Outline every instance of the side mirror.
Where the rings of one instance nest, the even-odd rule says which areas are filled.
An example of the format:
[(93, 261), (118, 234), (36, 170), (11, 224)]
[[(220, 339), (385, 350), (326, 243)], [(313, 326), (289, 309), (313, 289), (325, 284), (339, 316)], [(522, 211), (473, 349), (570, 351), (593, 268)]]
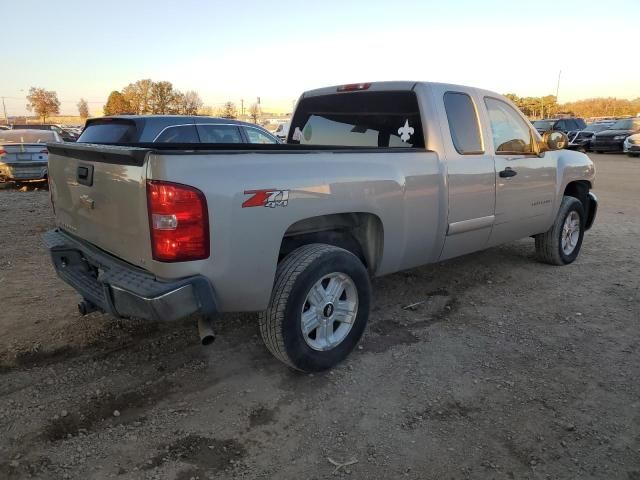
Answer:
[(568, 136), (564, 133), (556, 130), (552, 130), (544, 133), (542, 137), (542, 141), (545, 148), (545, 150), (553, 151), (562, 149), (566, 148), (569, 142)]

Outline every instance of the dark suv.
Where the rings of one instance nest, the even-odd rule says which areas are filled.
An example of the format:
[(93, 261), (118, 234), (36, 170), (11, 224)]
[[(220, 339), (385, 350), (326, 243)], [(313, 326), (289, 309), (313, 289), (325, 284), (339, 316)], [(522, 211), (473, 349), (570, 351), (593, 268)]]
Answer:
[(594, 135), (591, 145), (592, 150), (597, 153), (608, 152), (622, 152), (624, 143), (627, 137), (636, 133), (640, 133), (640, 118), (626, 118), (619, 120), (608, 129)]
[(592, 144), (595, 134), (606, 130), (610, 128), (610, 124), (599, 123), (595, 123), (588, 126), (584, 129), (573, 134), (569, 138), (569, 144), (567, 148), (572, 150), (576, 150), (584, 152), (590, 151), (592, 148)]
[(561, 118), (559, 119), (551, 119), (537, 120), (532, 122), (533, 126), (541, 135), (547, 131), (553, 130), (560, 131), (570, 136), (579, 131), (584, 130), (587, 126), (585, 121), (581, 118)]
[(192, 143), (260, 144), (275, 144), (281, 142), (266, 129), (254, 124), (223, 118), (196, 116), (158, 115), (139, 116), (133, 115), (117, 116), (105, 117), (88, 120), (82, 133), (78, 139), (78, 143), (117, 144), (158, 143), (187, 144)]

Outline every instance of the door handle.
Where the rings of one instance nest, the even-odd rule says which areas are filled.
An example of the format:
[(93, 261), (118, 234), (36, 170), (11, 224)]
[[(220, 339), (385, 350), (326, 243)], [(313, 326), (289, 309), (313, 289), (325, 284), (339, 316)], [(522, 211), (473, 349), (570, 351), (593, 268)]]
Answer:
[(518, 174), (517, 173), (517, 172), (510, 167), (506, 167), (504, 170), (499, 172), (499, 176), (502, 178), (506, 178), (513, 177)]

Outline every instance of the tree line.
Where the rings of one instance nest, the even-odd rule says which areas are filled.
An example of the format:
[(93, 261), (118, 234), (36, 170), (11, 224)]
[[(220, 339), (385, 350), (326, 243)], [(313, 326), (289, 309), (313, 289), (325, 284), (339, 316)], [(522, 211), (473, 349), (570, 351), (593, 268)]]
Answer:
[(196, 91), (181, 92), (173, 87), (172, 83), (168, 81), (160, 81), (156, 82), (149, 79), (143, 79), (127, 85), (120, 91), (115, 90), (111, 92), (103, 109), (105, 115), (132, 114), (136, 115), (159, 114), (169, 114), (196, 115), (204, 103)]
[(521, 111), (530, 118), (547, 118), (562, 114), (585, 118), (596, 117), (634, 116), (640, 113), (640, 97), (633, 100), (621, 99), (611, 97), (603, 98), (593, 98), (558, 104), (556, 96), (550, 95), (539, 97), (520, 97), (515, 94), (511, 93), (504, 95), (516, 104)]
[[(149, 114), (215, 115), (225, 118), (237, 118), (238, 110), (233, 102), (228, 101), (219, 109), (215, 110), (209, 106), (205, 107), (198, 93), (194, 91), (179, 92), (169, 81), (154, 82), (150, 79), (143, 79), (127, 85), (120, 91), (112, 91), (103, 109), (105, 115), (130, 114), (142, 115)], [(524, 114), (531, 118), (547, 118), (562, 114), (573, 115), (586, 118), (596, 117), (634, 116), (640, 113), (640, 97), (632, 100), (613, 98), (593, 98), (558, 104), (555, 95), (548, 95), (540, 97), (521, 97), (511, 92), (505, 95), (512, 100)], [(26, 97), (28, 111), (36, 113), (44, 124), (50, 116), (60, 114), (60, 103), (56, 92), (37, 87), (31, 87)], [(79, 114), (82, 119), (88, 118), (90, 113), (87, 100), (81, 98), (77, 104)], [(260, 115), (260, 105), (253, 103), (247, 111), (255, 123)]]

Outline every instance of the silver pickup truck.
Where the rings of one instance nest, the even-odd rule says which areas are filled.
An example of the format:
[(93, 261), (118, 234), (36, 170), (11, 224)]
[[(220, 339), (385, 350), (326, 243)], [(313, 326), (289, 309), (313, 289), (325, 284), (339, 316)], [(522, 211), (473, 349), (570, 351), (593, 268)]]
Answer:
[[(592, 191), (595, 173), (594, 164), (582, 153), (561, 149), (568, 143), (565, 134), (547, 131), (542, 138), (511, 102), (499, 94), (465, 86), (420, 82), (383, 82), (344, 85), (305, 92), (296, 106), (286, 144), (268, 145), (209, 144), (66, 144), (49, 146), (50, 191), (57, 227), (44, 236), (58, 275), (81, 294), (80, 312), (103, 311), (119, 317), (169, 320), (196, 314), (203, 344), (213, 340), (212, 320), (218, 312), (258, 311), (261, 334), (268, 349), (285, 364), (305, 372), (331, 368), (354, 349), (366, 328), (371, 300), (370, 278), (439, 261), (525, 237), (533, 237), (540, 260), (557, 266), (573, 263), (596, 214), (597, 200)], [(112, 139), (137, 124), (114, 121)]]

